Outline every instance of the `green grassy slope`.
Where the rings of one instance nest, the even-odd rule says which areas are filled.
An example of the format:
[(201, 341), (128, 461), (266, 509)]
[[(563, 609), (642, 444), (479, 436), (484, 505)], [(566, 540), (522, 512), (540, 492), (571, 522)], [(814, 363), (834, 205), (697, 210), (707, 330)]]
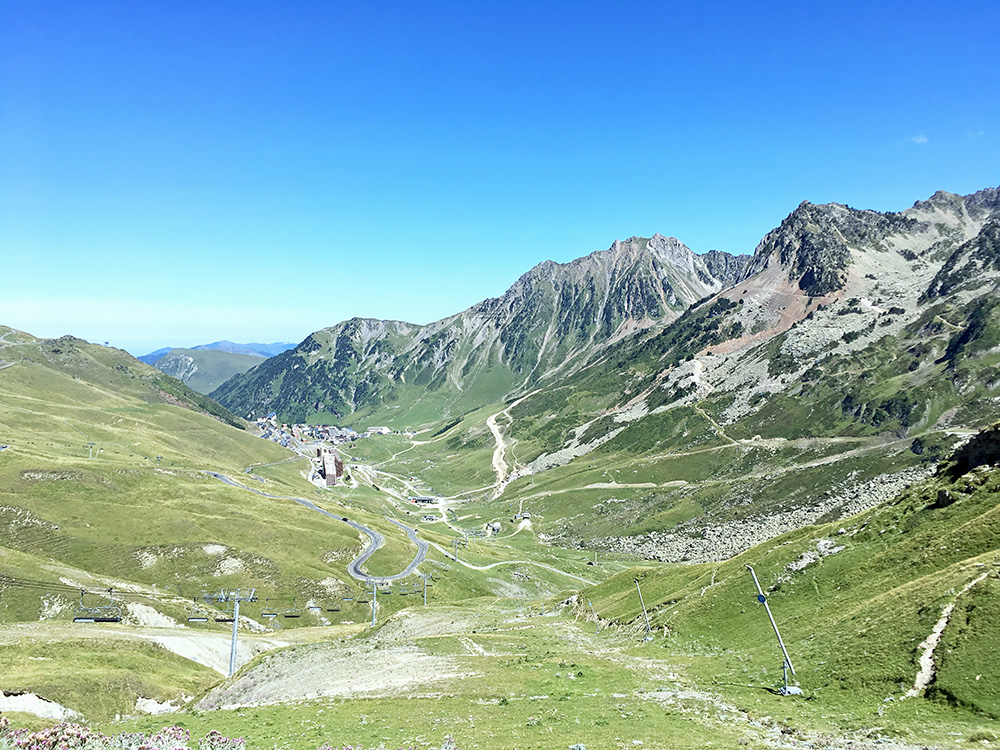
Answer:
[[(7, 366), (0, 369), (0, 489), (0, 667), (13, 662), (33, 638), (46, 646), (46, 661), (20, 660), (16, 668), (0, 669), (0, 690), (34, 692), (97, 720), (132, 711), (137, 696), (162, 700), (195, 694), (217, 681), (217, 674), (161, 648), (126, 637), (134, 628), (156, 623), (181, 632), (212, 633), (226, 627), (214, 623), (183, 625), (193, 609), (222, 614), (190, 599), (222, 588), (256, 588), (261, 601), (245, 606), (241, 613), (274, 631), (369, 621), (370, 609), (365, 595), (348, 575), (345, 566), (363, 548), (361, 536), (339, 519), (343, 514), (381, 531), (387, 543), (365, 566), (373, 574), (394, 574), (412, 559), (416, 549), (385, 516), (417, 524), (382, 493), (366, 485), (319, 490), (303, 480), (308, 461), (192, 407), (205, 401), (181, 384), (115, 351), (73, 340), (46, 341), (11, 333), (0, 344), (18, 344), (16, 360), (7, 345), (0, 352)], [(423, 569), (434, 574), (430, 599), (459, 600), (501, 594), (518, 581), (504, 551), (480, 545), (462, 549), (474, 565), (503, 565), (482, 571), (453, 564), (443, 552), (460, 533), (443, 526), (421, 531), (435, 544)], [(125, 617), (120, 629), (70, 624), (82, 589), (99, 593), (113, 586)], [(419, 599), (416, 575), (379, 599), (379, 621)], [(218, 481), (205, 472), (216, 471), (269, 494), (308, 498), (334, 513), (332, 520), (286, 499), (271, 499)], [(524, 595), (547, 596), (567, 586), (567, 577), (539, 567)], [(303, 612), (300, 620), (261, 618), (265, 610), (284, 612), (295, 607)], [(102, 595), (89, 592), (85, 602), (92, 606), (107, 603)], [(519, 539), (537, 557), (534, 540), (526, 535)], [(312, 602), (324, 606), (319, 612), (306, 608)], [(129, 680), (130, 669), (145, 676)]]
[[(100, 360), (109, 350), (74, 342), (72, 358), (40, 364), (52, 345), (44, 343), (29, 361), (0, 370), (0, 441), (11, 446), (0, 453), (0, 513), (7, 525), (3, 548), (37, 556), (40, 576), (43, 560), (102, 576), (111, 576), (158, 586), (200, 589), (242, 583), (292, 590), (299, 579), (322, 579), (329, 575), (322, 558), (327, 551), (359, 547), (354, 531), (287, 501), (273, 500), (225, 485), (204, 473), (208, 469), (239, 478), (246, 466), (285, 460), (289, 452), (194, 410), (152, 401), (168, 378), (160, 373), (146, 377), (146, 366), (132, 363), (130, 373)], [(259, 486), (274, 495), (315, 492), (295, 474), (277, 475)], [(17, 599), (7, 597), (0, 607), (15, 607)], [(173, 380), (177, 393), (188, 390)]]
[[(409, 659), (438, 667), (412, 673), (408, 686), (271, 705), (184, 714), (182, 723), (201, 735), (211, 728), (249, 736), (250, 747), (309, 748), (326, 742), (437, 746), (450, 734), (461, 747), (501, 748), (629, 745), (672, 748), (722, 747), (849, 747), (853, 746), (960, 747), (996, 741), (995, 722), (1000, 716), (1000, 647), (993, 615), (1000, 595), (1000, 524), (996, 500), (1000, 491), (1000, 429), (993, 427), (940, 466), (936, 475), (879, 507), (836, 524), (810, 526), (757, 546), (735, 559), (713, 565), (649, 565), (627, 569), (567, 600), (568, 591), (545, 603), (545, 613), (528, 599), (468, 598), (460, 604), (401, 613), (380, 628), (352, 641), (305, 645), (257, 660), (236, 680), (210, 693), (209, 703), (223, 707), (288, 690), (299, 665), (373, 663), (402, 646)], [(802, 697), (779, 697), (781, 655), (747, 569), (749, 563), (757, 572), (796, 669)], [(950, 604), (952, 612), (933, 655), (934, 677), (918, 696), (905, 698), (918, 673), (925, 640)], [(652, 638), (648, 640), (634, 580), (638, 580), (651, 621)], [(146, 718), (126, 725), (150, 731), (156, 722)], [(594, 610), (600, 619), (599, 634), (590, 613)]]
[[(644, 627), (633, 580), (638, 577), (660, 649), (692, 653), (692, 675), (719, 685), (772, 687), (780, 676), (781, 655), (745, 565), (753, 565), (764, 588), (798, 674), (799, 682), (819, 712), (830, 712), (848, 727), (872, 722), (900, 729), (960, 706), (975, 716), (1000, 719), (1000, 641), (989, 613), (1000, 604), (997, 572), (1000, 561), (999, 471), (987, 464), (952, 475), (945, 464), (936, 476), (905, 491), (893, 501), (843, 522), (807, 527), (751, 549), (721, 564), (634, 569), (582, 593), (604, 619), (634, 630)], [(935, 653), (936, 675), (921, 697), (901, 700), (916, 678), (922, 646), (947, 605), (956, 605)], [(789, 713), (803, 714), (802, 704), (789, 702)], [(980, 443), (999, 435), (994, 427)]]
[[(80, 600), (73, 588), (124, 590), (125, 622), (183, 623), (191, 611), (190, 597), (225, 588), (258, 588), (263, 601), (243, 610), (258, 621), (266, 598), (282, 609), (356, 589), (344, 566), (363, 546), (356, 532), (339, 521), (311, 512), (288, 500), (275, 500), (225, 485), (204, 472), (218, 471), (274, 495), (317, 496), (299, 474), (307, 462), (284, 463), (290, 452), (199, 410), (199, 406), (237, 423), (230, 414), (177, 381), (114, 350), (71, 339), (48, 341), (9, 331), (2, 335), (0, 382), (0, 492), (0, 624), (40, 623), (39, 627), (69, 623)], [(0, 669), (0, 689), (37, 692), (97, 719), (132, 709), (137, 695), (163, 700), (197, 692), (218, 676), (159, 647), (122, 646), (91, 638), (84, 649), (69, 634), (47, 637), (51, 662), (21, 662), (18, 669)], [(319, 617), (310, 613), (298, 621), (278, 620), (273, 627), (319, 624)], [(317, 501), (339, 509), (344, 500), (331, 492)], [(0, 656), (8, 663), (22, 647), (17, 639)], [(328, 621), (360, 619), (347, 610), (341, 615), (323, 614)], [(397, 552), (387, 565), (407, 554), (403, 543), (393, 539)], [(356, 499), (375, 494), (362, 488), (352, 494)], [(89, 605), (106, 603), (99, 596), (87, 595)], [(148, 674), (148, 678), (127, 678), (130, 670)], [(253, 464), (256, 481), (242, 471)], [(221, 627), (211, 623), (199, 627), (209, 632)]]
[[(96, 721), (109, 721), (135, 712), (136, 698), (141, 697), (163, 703), (206, 690), (218, 681), (219, 675), (213, 670), (176, 656), (157, 644), (108, 633), (98, 638), (61, 633), (57, 636), (0, 644), (0, 672), (3, 676), (1, 688), (7, 693), (24, 692), (42, 696)], [(19, 726), (25, 725), (20, 718), (15, 722)]]

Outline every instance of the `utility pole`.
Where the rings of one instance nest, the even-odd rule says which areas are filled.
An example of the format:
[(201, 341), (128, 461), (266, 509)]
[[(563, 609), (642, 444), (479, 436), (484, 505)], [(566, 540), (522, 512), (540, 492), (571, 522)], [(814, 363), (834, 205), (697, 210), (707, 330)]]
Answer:
[(428, 573), (422, 575), (423, 581), (423, 605), (426, 606), (427, 602), (427, 591), (428, 579), (430, 578), (430, 574)]
[(375, 627), (376, 623), (376, 616), (377, 594), (377, 586), (375, 581), (373, 579), (372, 584), (372, 598), (371, 602), (372, 610), (372, 627)]
[(594, 617), (596, 625), (596, 629), (595, 633), (600, 633), (600, 622), (597, 616), (593, 606), (592, 601), (588, 600), (588, 604)]
[(86, 444), (89, 448), (89, 454), (88, 458), (92, 460), (93, 454), (93, 448), (95, 444), (92, 440)]
[(780, 634), (778, 627), (769, 607), (766, 597), (763, 592), (754, 570), (750, 565), (746, 565), (752, 576), (758, 593), (757, 600), (759, 603), (763, 604), (774, 631), (780, 648), (783, 654), (784, 660), (782, 665), (784, 685), (780, 692), (785, 696), (789, 695), (802, 694), (802, 689), (795, 686), (789, 686), (787, 678), (789, 670), (794, 677), (796, 673)]
[(640, 603), (644, 614), (646, 629), (646, 634), (645, 640), (651, 640), (652, 638), (650, 625), (647, 612), (645, 607), (638, 579), (634, 579), (639, 595)]

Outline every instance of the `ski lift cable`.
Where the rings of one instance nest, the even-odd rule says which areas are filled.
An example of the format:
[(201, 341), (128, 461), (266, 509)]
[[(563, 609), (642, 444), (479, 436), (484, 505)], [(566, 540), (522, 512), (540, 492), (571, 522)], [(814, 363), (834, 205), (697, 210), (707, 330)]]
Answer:
[[(0, 572), (0, 587), (13, 587), (25, 590), (77, 597), (82, 593), (87, 596), (105, 597), (115, 601), (127, 599), (132, 599), (177, 602), (187, 600), (194, 601), (200, 598), (209, 601), (228, 601), (228, 595), (224, 593), (214, 594), (204, 594), (194, 597), (179, 592), (149, 592), (125, 590), (113, 587), (103, 588), (75, 586), (58, 581), (48, 581), (14, 576)], [(340, 611), (341, 602), (352, 602), (356, 600), (352, 597), (334, 597), (326, 611), (335, 612)], [(277, 617), (278, 613), (271, 603), (273, 598), (268, 596), (261, 617)], [(301, 611), (296, 605), (297, 597), (291, 597), (291, 607), (284, 610), (290, 618), (301, 617)], [(208, 616), (203, 620), (200, 615), (192, 614), (188, 621), (208, 621)]]

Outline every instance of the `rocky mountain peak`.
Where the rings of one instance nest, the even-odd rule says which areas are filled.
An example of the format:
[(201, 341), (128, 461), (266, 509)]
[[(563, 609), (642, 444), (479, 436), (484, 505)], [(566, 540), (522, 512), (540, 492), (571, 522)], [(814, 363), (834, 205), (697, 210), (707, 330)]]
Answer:
[(804, 200), (776, 229), (767, 234), (758, 246), (751, 261), (747, 265), (740, 280), (744, 280), (778, 263), (785, 270), (788, 280), (811, 297), (826, 295), (843, 289), (847, 278), (847, 269), (852, 261), (851, 251), (873, 248), (888, 235), (909, 229), (916, 225), (916, 220), (899, 213), (880, 213), (875, 211), (855, 209), (841, 204), (812, 204)]
[(964, 198), (964, 204), (969, 214), (979, 220), (984, 220), (990, 217), (994, 217), (1000, 214), (1000, 188), (996, 187), (991, 187), (976, 192)]
[[(546, 260), (525, 273), (500, 297), (487, 299), (457, 314), (422, 327), (394, 321), (355, 318), (312, 334), (294, 351), (249, 374), (243, 384), (238, 377), (218, 390), (217, 397), (243, 411), (277, 410), (290, 418), (303, 419), (320, 407), (338, 416), (398, 398), (405, 392), (441, 391), (441, 397), (467, 410), (580, 367), (610, 343), (673, 320), (691, 304), (729, 285), (745, 261), (717, 252), (703, 259), (674, 237), (657, 234), (651, 238), (631, 237), (565, 264)], [(280, 381), (283, 394), (275, 396), (271, 385)]]
[(661, 260), (677, 266), (690, 272), (695, 272), (695, 253), (675, 237), (665, 237), (657, 233), (648, 242), (647, 246), (649, 251)]
[(982, 222), (1000, 213), (1000, 187), (990, 187), (965, 196), (955, 194), (941, 190), (936, 191), (931, 197), (925, 200), (915, 202), (912, 208), (905, 213), (924, 214), (934, 212), (950, 214), (960, 218), (966, 217), (978, 222)]

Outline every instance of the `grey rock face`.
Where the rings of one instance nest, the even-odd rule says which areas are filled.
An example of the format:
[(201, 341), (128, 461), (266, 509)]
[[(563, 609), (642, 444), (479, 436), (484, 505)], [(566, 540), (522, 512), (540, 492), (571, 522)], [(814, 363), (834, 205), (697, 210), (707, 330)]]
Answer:
[(779, 227), (766, 235), (756, 249), (753, 257), (744, 269), (741, 281), (761, 272), (773, 263), (779, 263), (787, 272), (788, 278), (810, 296), (821, 296), (843, 289), (847, 276), (847, 268), (851, 261), (851, 248), (869, 248), (890, 234), (906, 231), (917, 225), (917, 220), (898, 213), (882, 213), (858, 210), (838, 204), (814, 205), (804, 201)]
[(529, 271), (501, 296), (486, 300), (461, 313), (425, 326), (389, 321), (354, 319), (314, 333), (294, 350), (278, 356), (219, 388), (213, 396), (242, 413), (277, 411), (289, 418), (304, 418), (322, 407), (340, 418), (360, 408), (389, 403), (413, 387), (438, 392), (466, 410), (575, 371), (609, 343), (672, 320), (693, 303), (727, 286), (744, 260), (719, 252), (700, 257), (676, 239), (656, 235), (649, 239), (633, 237), (566, 264), (545, 261)]

